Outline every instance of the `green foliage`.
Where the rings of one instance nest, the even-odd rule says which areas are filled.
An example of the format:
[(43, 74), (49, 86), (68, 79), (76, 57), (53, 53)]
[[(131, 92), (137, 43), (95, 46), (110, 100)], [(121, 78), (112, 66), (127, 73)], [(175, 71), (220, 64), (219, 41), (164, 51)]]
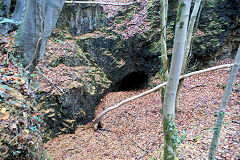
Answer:
[[(29, 85), (27, 76), (24, 71), (24, 69), (20, 67), (18, 57), (13, 57), (14, 47), (8, 49), (8, 54), (3, 54), (2, 55), (3, 51), (0, 52), (0, 60), (1, 64), (0, 73), (0, 134), (0, 159), (40, 159), (45, 156), (43, 156), (43, 146), (41, 140), (41, 133), (44, 126), (43, 116), (36, 108), (35, 95), (33, 91), (35, 88)], [(36, 76), (33, 73), (31, 76), (32, 77)], [(12, 43), (8, 46), (14, 46)]]
[(155, 160), (155, 157), (154, 156), (149, 159), (151, 160)]
[(117, 17), (114, 19), (114, 23), (117, 24), (122, 24), (125, 17), (123, 16), (119, 17)]
[(160, 26), (160, 8), (161, 10), (160, 0), (153, 0), (152, 2), (148, 2), (147, 11), (147, 18), (150, 23), (151, 27), (154, 28), (159, 28)]
[(214, 7), (214, 6), (216, 2), (211, 0), (206, 0), (204, 1), (206, 6), (210, 7)]
[(217, 87), (221, 89), (225, 89), (226, 87), (225, 83), (224, 85), (220, 84), (218, 84)]

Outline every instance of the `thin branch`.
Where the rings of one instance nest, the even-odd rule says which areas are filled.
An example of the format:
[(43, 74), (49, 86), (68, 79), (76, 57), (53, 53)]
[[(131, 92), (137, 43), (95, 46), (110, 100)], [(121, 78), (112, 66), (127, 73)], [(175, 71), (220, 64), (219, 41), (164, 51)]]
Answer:
[(108, 5), (120, 6), (124, 6), (131, 5), (136, 3), (138, 2), (123, 3), (113, 3), (105, 2), (91, 1), (65, 1), (65, 3), (72, 4), (93, 4)]
[[(98, 123), (103, 116), (108, 112), (115, 109), (128, 102), (132, 100), (136, 99), (153, 92), (158, 90), (167, 84), (167, 82), (165, 82), (151, 89), (140, 94), (129, 98), (121, 101), (121, 102), (115, 105), (108, 108), (98, 115), (97, 117), (93, 122), (94, 124), (98, 124)], [(213, 67), (198, 71), (193, 72), (180, 76), (179, 80), (180, 79), (184, 79), (184, 78), (192, 76), (198, 74), (211, 71), (219, 69), (224, 68), (232, 67), (234, 65), (232, 64), (224, 64), (226, 65), (222, 65)]]

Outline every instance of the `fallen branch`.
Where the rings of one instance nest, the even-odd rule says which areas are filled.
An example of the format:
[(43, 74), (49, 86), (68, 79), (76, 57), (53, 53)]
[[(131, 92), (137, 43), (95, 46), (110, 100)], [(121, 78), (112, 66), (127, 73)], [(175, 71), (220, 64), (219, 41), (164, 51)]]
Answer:
[[(94, 129), (96, 129), (97, 125), (102, 117), (108, 112), (115, 109), (128, 102), (132, 100), (136, 99), (153, 92), (159, 90), (159, 89), (167, 84), (167, 82), (165, 82), (151, 89), (140, 94), (129, 98), (121, 101), (121, 102), (116, 105), (110, 107), (105, 110), (99, 114), (95, 120), (93, 121), (94, 125)], [(180, 79), (184, 79), (184, 78), (192, 76), (198, 74), (211, 71), (223, 68), (231, 67), (234, 65), (232, 64), (224, 64), (226, 65), (222, 65), (213, 67), (198, 71), (193, 72), (180, 76), (179, 80)]]
[(124, 6), (131, 5), (136, 3), (138, 2), (123, 3), (116, 3), (104, 2), (90, 1), (65, 1), (65, 3), (72, 4), (93, 4), (108, 5), (120, 6)]

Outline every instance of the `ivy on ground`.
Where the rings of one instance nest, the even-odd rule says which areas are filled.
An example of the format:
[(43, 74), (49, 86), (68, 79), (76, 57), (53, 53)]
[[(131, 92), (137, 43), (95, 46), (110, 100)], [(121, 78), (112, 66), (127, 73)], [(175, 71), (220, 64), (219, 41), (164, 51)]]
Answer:
[(0, 61), (0, 152), (0, 159), (42, 159), (44, 156), (44, 151), (42, 143), (41, 135), (44, 124), (43, 120), (43, 116), (35, 107), (36, 105), (34, 91), (34, 87), (30, 85), (27, 77), (23, 69), (17, 59), (13, 55), (15, 48), (13, 44), (10, 40), (6, 46), (0, 46)]

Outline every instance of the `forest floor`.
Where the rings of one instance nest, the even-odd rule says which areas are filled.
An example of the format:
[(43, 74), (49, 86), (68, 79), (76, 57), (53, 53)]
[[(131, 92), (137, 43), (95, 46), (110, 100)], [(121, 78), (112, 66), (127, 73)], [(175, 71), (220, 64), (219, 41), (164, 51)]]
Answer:
[[(79, 126), (74, 134), (68, 134), (59, 136), (44, 144), (45, 148), (54, 160), (62, 160), (117, 159), (152, 159), (161, 159), (163, 153), (164, 139), (162, 129), (161, 94), (160, 90), (132, 101), (106, 114), (101, 120), (103, 127), (103, 131), (94, 131), (93, 128), (89, 128), (89, 124), (83, 126)], [(179, 107), (176, 116), (176, 122), (179, 137), (178, 152), (178, 159), (190, 160), (195, 159), (207, 159), (207, 155), (210, 145), (212, 137), (214, 124), (224, 90), (230, 71), (229, 67), (228, 69), (222, 69), (201, 74), (186, 78), (180, 94)], [(231, 97), (230, 98), (226, 112), (217, 153), (217, 159), (225, 159), (229, 160), (240, 159), (240, 73), (238, 73)], [(141, 93), (148, 89), (143, 90), (123, 92), (113, 92), (109, 93), (103, 98), (101, 103), (96, 108), (96, 116), (105, 109), (114, 105), (125, 99)], [(52, 53), (61, 52), (64, 54), (67, 47), (59, 46), (55, 46), (50, 44)], [(137, 32), (139, 32), (139, 28), (134, 28), (131, 24), (126, 30), (125, 35), (132, 35)], [(118, 7), (110, 7), (103, 8), (108, 11), (108, 16), (110, 17), (116, 14)], [(145, 17), (135, 15), (131, 23), (142, 22)], [(216, 65), (232, 63), (233, 59), (226, 59), (218, 62)], [(131, 0), (103, 0), (101, 1), (120, 2), (131, 2)], [(156, 85), (161, 84), (160, 80), (156, 78), (152, 82)], [(144, 8), (139, 14), (145, 15), (146, 9)], [(57, 71), (61, 72), (60, 68), (56, 68)], [(52, 72), (48, 72), (53, 76)], [(71, 48), (70, 44), (68, 47)]]
[[(164, 139), (162, 130), (161, 97), (161, 92), (157, 91), (140, 98), (127, 103), (119, 108), (109, 112), (102, 118), (101, 122), (105, 130), (99, 131), (95, 131), (91, 128), (87, 128), (88, 124), (84, 126), (79, 126), (74, 134), (61, 135), (48, 142), (44, 145), (46, 149), (53, 158), (57, 160), (106, 159), (161, 159), (163, 152)], [(190, 160), (191, 159), (207, 159), (207, 155), (210, 145), (212, 137), (214, 124), (224, 90), (230, 71), (228, 68), (192, 76), (185, 79), (183, 87), (180, 94), (179, 107), (176, 116), (176, 122), (179, 136), (178, 153), (178, 159)], [(227, 108), (217, 152), (217, 159), (240, 159), (240, 80), (240, 74), (238, 73), (232, 94)], [(105, 109), (120, 102), (120, 101), (146, 91), (146, 90), (122, 92), (115, 92), (109, 93), (103, 98), (101, 103), (96, 107), (96, 116)], [(230, 59), (226, 59), (218, 62), (216, 65), (224, 64), (234, 62)], [(156, 79), (152, 83), (161, 84), (160, 80)]]

